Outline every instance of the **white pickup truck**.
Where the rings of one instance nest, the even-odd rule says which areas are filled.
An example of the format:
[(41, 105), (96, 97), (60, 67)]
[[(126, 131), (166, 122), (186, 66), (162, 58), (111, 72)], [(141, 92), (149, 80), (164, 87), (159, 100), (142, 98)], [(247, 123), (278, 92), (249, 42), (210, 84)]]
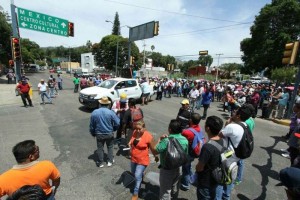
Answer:
[[(98, 100), (102, 98), (103, 96), (107, 96), (112, 103), (115, 101), (120, 99), (120, 94), (122, 93), (126, 93), (128, 99), (140, 99), (142, 94), (142, 90), (137, 80), (136, 79), (116, 78), (112, 78), (114, 79), (109, 79), (101, 83), (97, 86), (86, 88), (80, 91), (79, 96), (79, 102), (83, 105), (88, 107), (89, 108), (98, 108), (99, 106)], [(150, 87), (151, 91), (150, 93), (150, 97), (154, 94), (153, 87)]]

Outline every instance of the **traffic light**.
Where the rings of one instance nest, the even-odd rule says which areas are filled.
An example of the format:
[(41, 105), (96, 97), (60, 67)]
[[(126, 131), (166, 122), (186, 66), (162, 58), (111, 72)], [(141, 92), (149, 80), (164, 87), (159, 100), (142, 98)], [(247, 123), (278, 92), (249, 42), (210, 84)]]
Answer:
[(71, 37), (74, 37), (74, 23), (73, 22), (69, 22), (69, 27), (68, 25), (69, 29), (69, 34), (67, 34)]
[(154, 22), (154, 28), (153, 35), (155, 36), (159, 35), (159, 21), (155, 21), (157, 22)]
[(16, 60), (20, 60), (21, 56), (20, 47), (20, 42), (19, 38), (17, 38), (13, 37), (12, 40), (12, 45), (13, 59)]
[(299, 42), (297, 41), (293, 43), (289, 43), (285, 45), (285, 49), (282, 61), (282, 64), (288, 65), (289, 64), (293, 65), (295, 62), (295, 58), (296, 60), (297, 53), (299, 46)]
[(131, 56), (130, 57), (130, 65), (133, 65), (135, 62), (135, 57)]
[(199, 55), (208, 55), (208, 50), (202, 50), (204, 51), (199, 51)]

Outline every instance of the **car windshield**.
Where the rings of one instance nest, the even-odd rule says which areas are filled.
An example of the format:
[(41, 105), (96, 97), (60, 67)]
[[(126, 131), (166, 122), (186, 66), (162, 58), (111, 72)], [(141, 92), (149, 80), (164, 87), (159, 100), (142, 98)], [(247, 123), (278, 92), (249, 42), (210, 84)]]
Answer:
[(115, 80), (107, 80), (98, 85), (98, 87), (100, 87), (110, 89), (118, 82)]

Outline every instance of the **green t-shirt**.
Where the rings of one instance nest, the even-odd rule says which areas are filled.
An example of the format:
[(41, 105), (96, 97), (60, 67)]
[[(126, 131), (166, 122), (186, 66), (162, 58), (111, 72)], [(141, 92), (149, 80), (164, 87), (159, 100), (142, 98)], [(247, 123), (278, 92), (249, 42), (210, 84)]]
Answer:
[(80, 80), (79, 78), (74, 77), (73, 80), (74, 85), (75, 84), (79, 84)]
[(255, 123), (253, 118), (251, 116), (249, 119), (245, 121), (245, 122), (249, 128), (252, 134), (254, 127), (255, 129)]
[[(165, 164), (165, 154), (167, 150), (168, 138), (165, 138), (159, 142), (156, 146), (155, 148), (158, 153), (159, 151), (160, 157), (160, 163), (163, 167)], [(168, 136), (177, 139), (180, 144), (185, 152), (188, 154), (188, 141), (185, 137), (180, 134), (182, 133), (177, 133), (179, 134), (171, 134)]]

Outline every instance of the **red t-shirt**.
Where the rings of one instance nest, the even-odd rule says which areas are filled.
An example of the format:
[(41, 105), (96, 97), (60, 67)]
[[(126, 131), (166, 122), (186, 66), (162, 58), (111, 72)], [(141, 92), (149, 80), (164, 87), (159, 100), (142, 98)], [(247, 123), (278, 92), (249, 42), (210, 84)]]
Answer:
[[(194, 137), (194, 133), (191, 131), (187, 129), (184, 129), (182, 132), (182, 136), (186, 137), (189, 143), (189, 145), (193, 145), (192, 144)], [(201, 128), (200, 129), (200, 125), (194, 125), (191, 127), (188, 128), (192, 128), (194, 129), (198, 132), (200, 132)]]
[(28, 93), (30, 89), (30, 88), (29, 84), (26, 83), (25, 85), (21, 84), (20, 84), (16, 87), (19, 88), (21, 93)]
[(149, 132), (145, 130), (143, 134), (140, 138), (140, 140), (137, 144), (136, 147), (133, 143), (133, 142), (136, 137), (136, 131), (134, 131), (132, 137), (130, 141), (131, 147), (131, 161), (134, 163), (140, 164), (141, 165), (148, 166), (150, 162), (149, 155), (149, 146), (151, 142), (153, 137)]

